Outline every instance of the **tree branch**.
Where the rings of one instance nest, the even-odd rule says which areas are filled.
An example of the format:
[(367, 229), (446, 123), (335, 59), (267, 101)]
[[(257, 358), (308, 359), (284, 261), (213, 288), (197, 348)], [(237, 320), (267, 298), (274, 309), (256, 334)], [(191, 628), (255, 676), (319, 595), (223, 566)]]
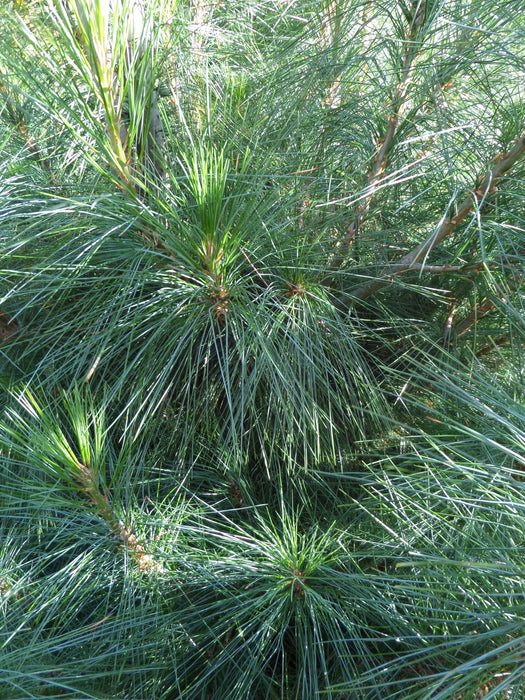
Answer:
[[(340, 306), (349, 307), (357, 300), (366, 299), (384, 287), (396, 276), (403, 272), (421, 269), (418, 265), (425, 260), (435, 247), (452, 234), (455, 230), (476, 207), (490, 195), (496, 192), (498, 182), (525, 152), (525, 134), (522, 134), (515, 142), (510, 151), (501, 153), (493, 159), (494, 165), (487, 175), (481, 179), (481, 183), (476, 189), (469, 192), (459, 206), (456, 213), (453, 217), (445, 219), (435, 231), (422, 243), (395, 263), (385, 268), (379, 277), (359, 287), (349, 294), (341, 295), (338, 300)], [(423, 263), (423, 272), (425, 268)]]
[[(398, 264), (400, 267), (399, 274), (405, 272), (418, 272), (421, 274), (446, 274), (472, 272), (479, 272), (486, 267), (486, 263), (480, 263), (469, 265), (457, 265), (453, 266), (441, 265), (429, 265), (422, 263), (416, 263), (409, 268), (401, 263), (394, 263), (390, 266), (393, 270)], [(489, 265), (493, 265), (490, 262)]]
[(378, 143), (379, 149), (374, 158), (371, 170), (368, 174), (364, 190), (368, 192), (364, 200), (356, 206), (352, 220), (347, 230), (347, 235), (341, 246), (341, 250), (331, 265), (331, 269), (336, 270), (340, 268), (346, 257), (350, 246), (355, 239), (361, 225), (368, 215), (371, 203), (383, 178), (388, 160), (388, 155), (394, 142), (402, 115), (406, 107), (406, 97), (413, 78), (414, 62), (420, 50), (417, 40), (424, 24), (424, 7), (421, 0), (413, 0), (411, 6), (411, 12), (407, 19), (409, 23), (405, 39), (406, 43), (406, 49), (402, 58), (400, 80), (391, 99), (385, 106), (385, 110), (390, 110), (388, 117), (388, 125), (384, 136)]

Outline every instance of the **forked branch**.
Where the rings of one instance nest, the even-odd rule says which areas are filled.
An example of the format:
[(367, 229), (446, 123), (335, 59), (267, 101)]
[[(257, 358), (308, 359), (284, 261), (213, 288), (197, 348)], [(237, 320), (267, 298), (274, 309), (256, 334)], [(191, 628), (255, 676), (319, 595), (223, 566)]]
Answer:
[(395, 276), (407, 271), (412, 271), (426, 272), (426, 259), (430, 254), (440, 243), (453, 234), (456, 229), (470, 214), (481, 206), (487, 198), (496, 192), (500, 180), (520, 158), (525, 152), (525, 134), (521, 134), (516, 140), (512, 148), (507, 152), (500, 153), (493, 160), (494, 165), (488, 173), (481, 180), (479, 184), (474, 190), (470, 190), (458, 207), (454, 216), (444, 219), (435, 231), (423, 242), (395, 263), (386, 267), (379, 277), (359, 287), (350, 294), (343, 295), (337, 300), (342, 307), (349, 307), (357, 300), (366, 299), (390, 283)]

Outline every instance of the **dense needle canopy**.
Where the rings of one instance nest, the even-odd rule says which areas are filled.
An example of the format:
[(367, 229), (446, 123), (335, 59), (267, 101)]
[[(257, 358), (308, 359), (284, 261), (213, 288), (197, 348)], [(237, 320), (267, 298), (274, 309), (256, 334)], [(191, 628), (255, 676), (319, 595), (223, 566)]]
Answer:
[(9, 0), (0, 7), (0, 566), (0, 697), (131, 698), (135, 700), (312, 698), (518, 698), (523, 694), (525, 408), (523, 390), (524, 308), (525, 103), (523, 94), (525, 7), (516, 0), (240, 0), (209, 2), (201, 0)]

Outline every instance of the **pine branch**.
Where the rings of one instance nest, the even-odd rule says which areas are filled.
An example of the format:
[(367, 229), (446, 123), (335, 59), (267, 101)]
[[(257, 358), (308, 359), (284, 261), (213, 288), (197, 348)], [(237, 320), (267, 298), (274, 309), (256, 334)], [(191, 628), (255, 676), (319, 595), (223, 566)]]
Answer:
[[(458, 338), (465, 334), (483, 318), (497, 308), (496, 298), (494, 297), (486, 297), (481, 304), (476, 305), (463, 319), (457, 323), (454, 329), (455, 336)], [(506, 299), (508, 295), (509, 291), (514, 291), (524, 276), (514, 271), (513, 281), (507, 284), (507, 291), (498, 285), (496, 290), (498, 299), (502, 304), (506, 304)]]
[(388, 157), (397, 134), (400, 122), (407, 104), (407, 96), (414, 72), (414, 63), (421, 49), (418, 39), (424, 25), (425, 16), (423, 3), (419, 0), (413, 0), (411, 7), (411, 13), (407, 13), (406, 18), (408, 22), (407, 33), (405, 38), (406, 48), (402, 58), (401, 78), (390, 101), (383, 108), (391, 113), (387, 115), (388, 123), (385, 135), (378, 143), (379, 148), (374, 158), (371, 171), (368, 173), (365, 187), (366, 197), (356, 206), (353, 218), (347, 230), (347, 236), (341, 244), (341, 251), (331, 266), (332, 271), (339, 269), (345, 260), (350, 246), (356, 238), (362, 224), (367, 217), (373, 200), (383, 179), (388, 162)]
[(126, 527), (123, 521), (117, 518), (109, 499), (108, 492), (100, 490), (98, 475), (90, 464), (85, 464), (77, 460), (74, 480), (79, 485), (82, 492), (96, 509), (97, 514), (106, 522), (113, 536), (123, 543), (123, 545), (132, 555), (135, 563), (141, 572), (148, 571), (162, 572), (163, 568), (152, 556), (146, 553), (145, 549), (131, 529)]
[(454, 332), (455, 336), (459, 338), (470, 330), (479, 321), (496, 308), (494, 301), (487, 297), (481, 304), (477, 305), (460, 321), (455, 325)]
[(425, 271), (425, 262), (429, 255), (437, 246), (454, 233), (456, 229), (467, 217), (472, 212), (481, 208), (488, 197), (496, 192), (499, 181), (525, 153), (525, 134), (521, 134), (516, 140), (510, 151), (500, 153), (493, 159), (494, 165), (487, 175), (482, 178), (478, 187), (474, 190), (470, 190), (458, 207), (455, 215), (445, 219), (431, 236), (397, 262), (386, 267), (379, 277), (359, 287), (350, 294), (339, 296), (338, 301), (342, 307), (349, 307), (357, 300), (366, 299), (389, 284), (395, 276), (407, 271), (418, 270), (418, 266), (423, 260), (423, 267), (418, 271)]
[(472, 272), (479, 272), (486, 268), (486, 263), (479, 263), (471, 265), (427, 265), (423, 263), (417, 263), (408, 268), (400, 263), (393, 263), (390, 267), (395, 268), (397, 264), (401, 267), (399, 274), (406, 272), (417, 272), (421, 274), (446, 274)]
[(475, 353), (476, 357), (479, 358), (489, 354), (501, 347), (510, 344), (511, 338), (507, 336), (497, 336), (499, 337), (489, 339), (491, 342), (487, 344)]

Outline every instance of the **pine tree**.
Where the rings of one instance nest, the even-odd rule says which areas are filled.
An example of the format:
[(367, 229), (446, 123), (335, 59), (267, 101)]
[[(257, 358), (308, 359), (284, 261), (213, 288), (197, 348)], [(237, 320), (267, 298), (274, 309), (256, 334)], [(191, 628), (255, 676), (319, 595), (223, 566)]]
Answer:
[(525, 411), (523, 397), (523, 204), (525, 195), (524, 8), (515, 0), (325, 0), (214, 2), (199, 0), (16, 0), (0, 9), (0, 141), (4, 166), (0, 178), (0, 512), (0, 697), (131, 698), (138, 700), (282, 698), (408, 698), (521, 697), (523, 690), (523, 472), (525, 461)]

